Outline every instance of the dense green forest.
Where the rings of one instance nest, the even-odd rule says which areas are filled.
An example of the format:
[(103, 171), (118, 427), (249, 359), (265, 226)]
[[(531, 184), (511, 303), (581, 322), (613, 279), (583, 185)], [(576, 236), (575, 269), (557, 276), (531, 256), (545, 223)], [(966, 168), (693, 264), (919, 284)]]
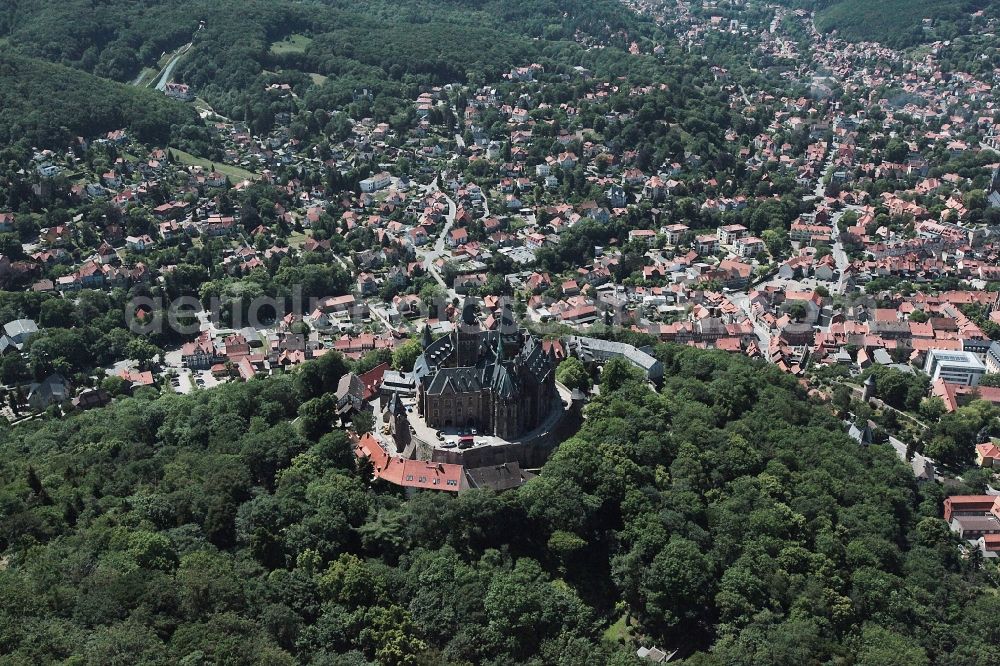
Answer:
[[(445, 42), (438, 47), (461, 53), (471, 52), (474, 45), (486, 49), (511, 42), (515, 37), (572, 40), (577, 32), (611, 34), (626, 30), (634, 39), (651, 33), (651, 27), (613, 1), (555, 0), (449, 0), (440, 3), (427, 0), (374, 0), (361, 5), (340, 0), (183, 0), (135, 2), (131, 0), (13, 0), (0, 9), (0, 35), (8, 34), (9, 42), (29, 54), (82, 68), (104, 77), (125, 81), (132, 79), (144, 65), (153, 65), (162, 54), (192, 40), (220, 53), (240, 47), (258, 63), (262, 54), (252, 48), (260, 40), (273, 41), (302, 30), (314, 33), (348, 31), (367, 25), (390, 34), (407, 25), (419, 33), (432, 26), (449, 32), (461, 26), (493, 30), (486, 42), (473, 37)], [(407, 46), (393, 38), (367, 39), (350, 46), (360, 49)], [(421, 54), (411, 53), (417, 61)]]
[[(990, 6), (996, 7), (997, 3), (986, 0), (882, 0), (876, 3), (865, 0), (835, 0), (815, 3), (821, 7), (816, 16), (816, 27), (822, 32), (837, 30), (841, 36), (851, 41), (876, 41), (892, 47), (903, 48), (933, 40), (945, 40), (970, 31), (972, 12)], [(933, 19), (932, 29), (924, 31), (923, 19)]]
[(331, 425), (331, 393), (348, 364), (334, 353), (295, 372), (182, 396), (144, 393), (97, 411), (23, 424), (0, 436), (0, 652), (14, 665), (62, 660), (88, 664), (629, 664), (636, 660), (618, 641), (623, 632), (694, 651), (690, 664), (906, 663), (991, 664), (1000, 659), (995, 621), (1000, 599), (977, 585), (985, 573), (961, 557), (940, 512), (942, 490), (934, 485), (920, 488), (889, 448), (855, 446), (826, 407), (810, 404), (798, 384), (777, 369), (724, 353), (660, 346), (668, 378), (659, 393), (649, 389), (626, 363), (611, 362), (579, 435), (563, 443), (538, 476), (517, 492), (421, 493), (408, 498), (393, 488), (369, 484), (370, 470), (356, 467), (346, 434)]
[[(632, 84), (663, 83), (667, 87), (641, 100), (621, 95), (616, 106), (645, 104), (637, 122), (625, 127), (609, 126), (597, 117), (608, 141), (621, 146), (644, 146), (639, 162), (645, 167), (653, 157), (678, 159), (687, 149), (711, 158), (724, 128), (745, 121), (728, 115), (724, 105), (705, 102), (711, 62), (686, 59), (672, 43), (663, 44), (663, 57), (629, 55), (625, 47), (637, 40), (649, 51), (658, 29), (613, 0), (560, 2), (549, 0), (453, 0), (441, 4), (418, 0), (376, 0), (361, 7), (353, 3), (178, 0), (143, 4), (114, 0), (94, 4), (86, 0), (64, 2), (15, 3), (0, 20), (0, 30), (12, 50), (122, 81), (133, 81), (141, 70), (146, 81), (167, 59), (160, 54), (192, 42), (173, 72), (174, 78), (187, 83), (220, 114), (245, 122), (256, 135), (271, 130), (276, 114), (296, 108), (328, 118), (330, 110), (344, 110), (353, 118), (372, 117), (401, 129), (416, 122), (412, 101), (427, 86), (457, 82), (497, 84), (512, 67), (538, 62), (545, 68), (547, 102), (557, 104), (577, 97), (572, 68), (581, 64), (603, 78), (627, 77)], [(291, 84), (298, 97), (297, 103), (268, 94), (267, 85), (278, 82)], [(301, 138), (315, 137), (320, 129), (338, 136), (343, 125), (332, 126), (324, 119), (301, 131)], [(91, 116), (75, 116), (72, 103), (61, 110), (69, 117), (51, 127), (81, 125)], [(591, 42), (609, 48), (586, 49)], [(206, 147), (191, 152), (206, 154)]]
[(46, 147), (59, 147), (68, 145), (69, 140), (77, 136), (93, 137), (115, 129), (128, 128), (142, 141), (166, 143), (172, 139), (179, 139), (183, 129), (195, 127), (202, 124), (193, 109), (167, 99), (160, 93), (134, 88), (113, 82), (67, 67), (17, 55), (7, 51), (0, 51), (0, 144), (6, 145), (23, 139), (33, 146)]
[[(625, 48), (630, 40), (647, 40), (655, 28), (612, 0), (559, 2), (551, 0), (452, 0), (443, 3), (424, 0), (377, 0), (363, 4), (318, 0), (302, 2), (259, 0), (175, 0), (168, 2), (48, 0), (39, 2), (15, 2), (0, 11), (0, 32), (9, 46), (29, 56), (50, 60), (122, 82), (133, 81), (144, 68), (160, 69), (161, 55), (191, 41), (193, 48), (180, 61), (174, 77), (190, 84), (222, 114), (249, 122), (263, 115), (269, 100), (264, 91), (265, 83), (280, 80), (311, 88), (305, 102), (310, 109), (340, 107), (365, 88), (372, 94), (373, 108), (367, 111), (384, 119), (414, 98), (420, 84), (437, 84), (474, 79), (495, 80), (513, 66), (538, 61), (566, 69), (579, 63), (617, 76), (645, 68), (652, 79), (651, 62), (635, 59), (624, 68), (621, 51), (588, 53), (570, 40), (577, 38)], [(298, 49), (271, 49), (272, 45), (294, 35), (303, 35), (306, 46)], [(314, 84), (309, 74), (326, 77), (325, 84)]]

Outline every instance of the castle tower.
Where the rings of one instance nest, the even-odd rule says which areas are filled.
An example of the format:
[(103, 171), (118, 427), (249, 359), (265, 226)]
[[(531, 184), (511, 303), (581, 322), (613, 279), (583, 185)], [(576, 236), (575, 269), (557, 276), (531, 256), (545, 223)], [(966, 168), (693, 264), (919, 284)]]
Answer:
[(869, 376), (864, 383), (862, 395), (862, 399), (866, 402), (870, 400), (874, 396), (876, 385), (874, 375), (869, 375)]
[(467, 297), (463, 306), (461, 320), (456, 333), (457, 366), (462, 367), (472, 367), (478, 363), (481, 343), (481, 333), (477, 316), (475, 303)]
[(398, 453), (402, 453), (410, 443), (411, 439), (411, 434), (405, 408), (399, 398), (398, 394), (394, 393), (385, 412), (390, 419), (390, 430)]

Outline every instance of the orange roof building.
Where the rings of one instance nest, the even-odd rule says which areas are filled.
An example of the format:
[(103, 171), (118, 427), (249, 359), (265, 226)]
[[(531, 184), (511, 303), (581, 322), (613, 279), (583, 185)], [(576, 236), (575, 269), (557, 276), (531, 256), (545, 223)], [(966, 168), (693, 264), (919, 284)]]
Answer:
[(389, 455), (372, 434), (366, 433), (359, 440), (355, 447), (355, 453), (358, 458), (369, 458), (374, 468), (374, 477), (402, 487), (457, 492), (468, 488), (465, 478), (464, 467), (460, 465), (420, 460), (413, 460)]

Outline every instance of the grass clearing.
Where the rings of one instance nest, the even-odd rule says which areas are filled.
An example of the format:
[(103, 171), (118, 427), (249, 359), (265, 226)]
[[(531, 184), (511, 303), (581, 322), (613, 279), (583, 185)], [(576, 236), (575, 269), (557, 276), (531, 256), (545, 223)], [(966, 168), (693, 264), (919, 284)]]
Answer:
[(289, 246), (297, 249), (301, 247), (306, 241), (309, 237), (307, 235), (301, 232), (292, 232), (286, 239)]
[(205, 169), (211, 169), (213, 165), (220, 172), (228, 176), (233, 184), (246, 180), (256, 180), (260, 178), (260, 175), (237, 166), (221, 163), (198, 157), (174, 147), (170, 147), (170, 150), (178, 161), (186, 165), (199, 166)]
[(299, 34), (292, 34), (285, 38), (284, 40), (272, 43), (270, 50), (272, 54), (277, 55), (296, 53), (303, 53), (313, 41), (312, 38)]
[(158, 73), (158, 70), (148, 67), (144, 67), (141, 71), (136, 83), (137, 87), (149, 87), (155, 80)]
[(193, 102), (194, 107), (200, 112), (205, 112), (214, 114), (214, 110), (206, 101), (199, 97), (196, 97)]
[(329, 78), (325, 76), (317, 73), (308, 73), (313, 83), (318, 86), (322, 86)]
[(626, 616), (622, 615), (619, 619), (605, 630), (602, 637), (605, 642), (615, 645), (623, 643), (630, 637), (631, 633), (626, 621)]

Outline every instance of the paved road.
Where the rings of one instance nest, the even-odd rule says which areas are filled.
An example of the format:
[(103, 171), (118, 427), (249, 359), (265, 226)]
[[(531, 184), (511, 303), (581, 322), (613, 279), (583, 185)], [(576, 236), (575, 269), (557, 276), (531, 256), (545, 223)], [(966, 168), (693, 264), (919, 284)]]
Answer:
[(840, 235), (837, 229), (838, 216), (834, 223), (834, 242), (831, 247), (833, 256), (837, 266), (838, 274), (838, 282), (832, 291), (836, 294), (844, 294), (846, 287), (846, 269), (849, 263), (849, 260), (840, 239)]
[[(838, 270), (839, 278), (837, 283), (831, 291), (836, 294), (844, 294), (846, 286), (846, 279), (845, 270), (849, 262), (846, 252), (840, 240), (840, 234), (838, 226), (840, 219), (847, 210), (859, 210), (858, 206), (847, 206), (843, 210), (835, 212), (831, 220), (832, 226), (831, 249)], [(813, 195), (816, 200), (822, 201), (825, 197), (825, 186), (823, 182), (823, 178), (826, 172), (833, 164), (837, 146), (833, 145), (814, 188)]]
[(440, 286), (446, 290), (450, 299), (457, 298), (457, 293), (446, 284), (435, 263), (445, 252), (445, 240), (454, 224), (457, 213), (457, 205), (455, 201), (439, 188), (437, 177), (427, 189), (427, 193), (441, 192), (447, 201), (449, 209), (445, 221), (445, 225), (431, 249), (417, 248), (417, 255), (422, 261), (425, 268)]
[(180, 48), (171, 59), (163, 70), (155, 86), (155, 90), (164, 91), (167, 84), (171, 79), (173, 71), (180, 59), (190, 48), (192, 44), (188, 43)]
[(728, 295), (729, 299), (742, 310), (752, 324), (759, 342), (759, 347), (766, 358), (770, 349), (770, 332), (767, 327), (758, 321), (755, 321), (751, 313), (748, 293), (736, 292)]
[(738, 86), (744, 101), (747, 106), (751, 106), (753, 105), (746, 92), (742, 84)]
[(846, 291), (846, 269), (849, 263), (849, 259), (840, 238), (839, 225), (840, 220), (847, 211), (851, 210), (856, 211), (861, 209), (857, 206), (847, 206), (843, 210), (839, 211), (832, 216), (833, 232), (832, 254), (836, 263), (839, 276), (837, 284), (832, 291), (836, 294), (844, 294)]

